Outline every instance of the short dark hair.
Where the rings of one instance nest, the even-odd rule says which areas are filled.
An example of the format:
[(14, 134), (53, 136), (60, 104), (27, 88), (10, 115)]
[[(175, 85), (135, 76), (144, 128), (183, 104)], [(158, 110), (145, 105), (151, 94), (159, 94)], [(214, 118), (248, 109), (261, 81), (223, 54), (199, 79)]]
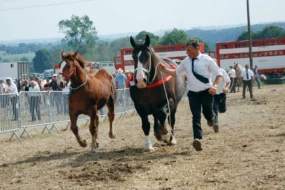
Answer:
[(194, 48), (198, 48), (199, 49), (200, 48), (199, 43), (197, 39), (192, 39), (186, 43), (186, 47), (191, 46)]

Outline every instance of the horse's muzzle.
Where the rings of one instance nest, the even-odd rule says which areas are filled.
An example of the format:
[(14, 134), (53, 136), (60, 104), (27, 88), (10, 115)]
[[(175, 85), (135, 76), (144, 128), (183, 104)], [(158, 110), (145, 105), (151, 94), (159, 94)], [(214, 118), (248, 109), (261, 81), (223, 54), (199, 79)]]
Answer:
[(147, 82), (145, 78), (142, 80), (138, 80), (136, 86), (139, 88), (145, 88), (147, 86)]

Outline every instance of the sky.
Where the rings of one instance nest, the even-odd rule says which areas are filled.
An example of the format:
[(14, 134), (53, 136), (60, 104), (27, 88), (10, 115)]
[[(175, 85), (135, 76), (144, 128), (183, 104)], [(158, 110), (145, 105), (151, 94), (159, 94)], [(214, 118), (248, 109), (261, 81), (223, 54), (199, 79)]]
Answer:
[[(81, 16), (87, 15), (93, 22), (99, 35), (118, 34), (122, 33), (139, 32), (143, 30), (153, 32), (166, 29), (170, 30), (174, 28), (183, 29), (198, 28), (212, 26), (223, 26), (247, 24), (246, 4), (246, 0), (145, 0), (141, 1), (135, 0), (0, 0), (0, 40), (5, 41), (27, 39), (56, 38), (63, 37), (63, 34), (59, 32), (58, 24), (60, 20), (70, 19), (72, 15)], [(285, 14), (284, 10), (285, 4), (285, 0), (250, 0), (250, 14), (251, 24), (285, 21)]]

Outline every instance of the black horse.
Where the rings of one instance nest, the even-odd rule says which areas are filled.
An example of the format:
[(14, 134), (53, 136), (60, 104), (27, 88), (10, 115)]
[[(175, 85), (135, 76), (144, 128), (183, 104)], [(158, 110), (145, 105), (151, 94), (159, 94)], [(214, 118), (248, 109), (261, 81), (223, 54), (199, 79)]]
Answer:
[(144, 43), (136, 43), (132, 37), (130, 39), (131, 44), (134, 48), (132, 56), (134, 60), (134, 67), (135, 71), (133, 84), (130, 88), (130, 94), (135, 106), (137, 112), (141, 118), (142, 122), (142, 126), (145, 136), (145, 149), (150, 151), (154, 150), (149, 137), (150, 127), (150, 123), (148, 119), (148, 115), (153, 115), (154, 119), (154, 133), (157, 140), (161, 141), (168, 142), (167, 137), (168, 132), (165, 123), (168, 114), (168, 121), (171, 126), (171, 133), (169, 141), (170, 144), (176, 144), (176, 140), (174, 136), (175, 112), (176, 114), (177, 106), (185, 93), (186, 85), (186, 81), (184, 76), (178, 76), (175, 78), (161, 73), (157, 71), (157, 64), (163, 64), (170, 68), (176, 67), (178, 65), (169, 59), (163, 59), (158, 57), (150, 45), (150, 37), (147, 35)]

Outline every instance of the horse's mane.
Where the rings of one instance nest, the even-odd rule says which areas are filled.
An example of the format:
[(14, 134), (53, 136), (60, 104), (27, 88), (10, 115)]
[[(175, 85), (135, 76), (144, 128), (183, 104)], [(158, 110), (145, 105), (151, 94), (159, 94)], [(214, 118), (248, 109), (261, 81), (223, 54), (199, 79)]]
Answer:
[(79, 63), (79, 65), (83, 68), (85, 68), (86, 65), (88, 65), (88, 63), (83, 56), (78, 53), (77, 52), (75, 59), (74, 57), (74, 53), (67, 53), (64, 55), (64, 59), (65, 58), (69, 59), (67, 58), (74, 59)]

